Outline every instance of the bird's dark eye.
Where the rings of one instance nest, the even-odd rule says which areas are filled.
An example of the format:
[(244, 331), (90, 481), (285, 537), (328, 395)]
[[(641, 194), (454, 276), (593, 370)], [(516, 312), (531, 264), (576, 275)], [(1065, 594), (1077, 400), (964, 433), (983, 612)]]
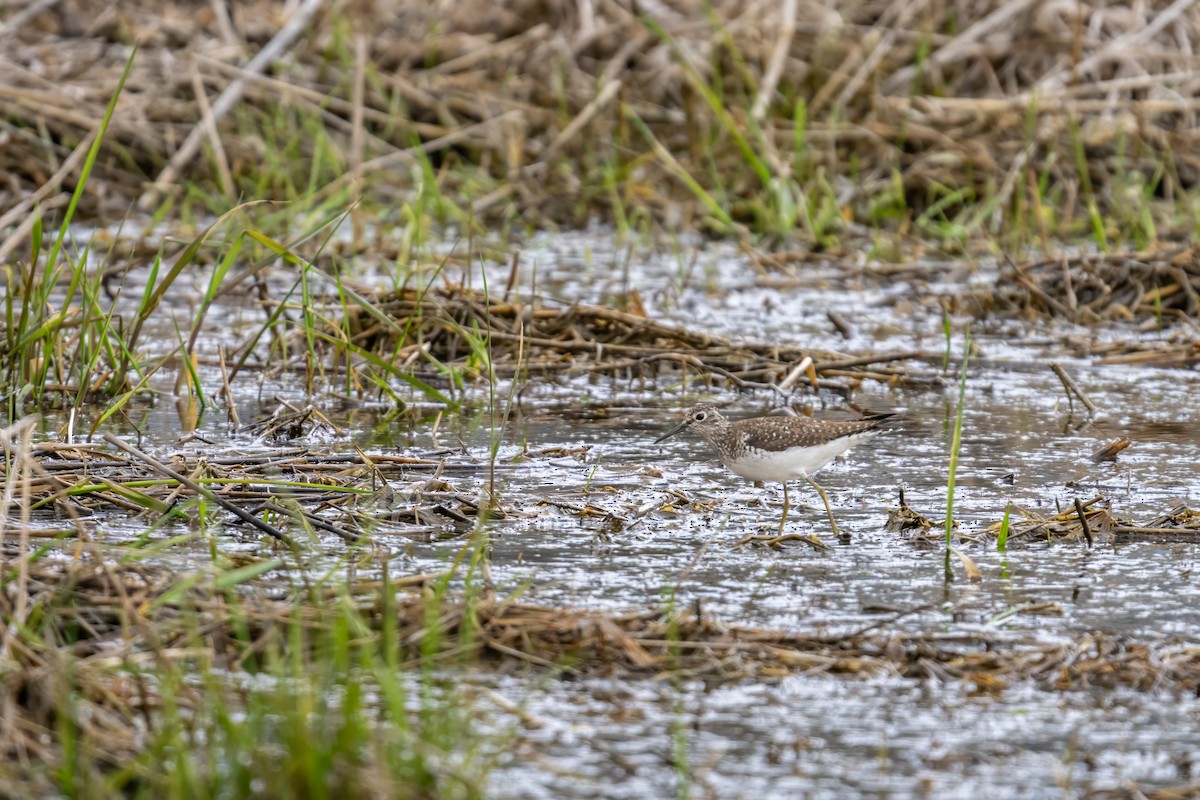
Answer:
[(707, 416), (706, 412), (701, 411), (697, 413), (693, 416), (693, 419), (698, 422), (701, 422), (705, 420)]

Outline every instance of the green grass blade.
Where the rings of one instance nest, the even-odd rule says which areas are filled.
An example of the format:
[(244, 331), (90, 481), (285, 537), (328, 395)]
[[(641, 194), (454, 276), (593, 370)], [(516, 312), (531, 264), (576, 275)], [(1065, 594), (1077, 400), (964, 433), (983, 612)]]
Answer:
[(1002, 553), (1007, 553), (1007, 543), (1010, 526), (1010, 517), (1012, 505), (1010, 501), (1006, 506), (1005, 513), (1001, 525), (997, 539), (997, 550)]
[(223, 591), (250, 580), (269, 571), (273, 570), (283, 565), (284, 561), (278, 558), (274, 558), (233, 569), (223, 573), (214, 581), (214, 588)]
[(965, 331), (963, 356), (959, 384), (958, 402), (949, 460), (945, 526), (945, 557), (944, 572), (946, 581), (950, 582), (953, 577), (951, 569), (954, 493), (959, 454), (961, 448), (966, 384), (971, 342), (969, 324)]

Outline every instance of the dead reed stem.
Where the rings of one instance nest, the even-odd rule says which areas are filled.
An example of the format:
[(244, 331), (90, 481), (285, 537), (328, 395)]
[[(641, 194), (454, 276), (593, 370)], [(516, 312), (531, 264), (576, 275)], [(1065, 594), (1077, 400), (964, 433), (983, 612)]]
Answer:
[[(53, 192), (61, 165), (96, 127), (136, 31), (140, 52), (84, 205), (87, 211), (121, 215), (134, 198), (147, 210), (183, 179), (216, 190), (256, 174), (281, 109), (303, 108), (316, 116), (344, 173), (328, 182), (324, 194), (365, 180), (364, 192), (384, 200), (411, 182), (419, 154), (477, 166), (497, 182), (472, 200), (475, 213), (523, 214), (527, 220), (577, 221), (612, 211), (609, 193), (594, 191), (594, 176), (608, 165), (623, 170), (625, 199), (663, 218), (701, 218), (703, 205), (679, 175), (697, 180), (705, 192), (737, 199), (770, 190), (762, 180), (842, 176), (852, 160), (861, 178), (840, 203), (853, 214), (865, 213), (875, 185), (898, 176), (908, 208), (918, 211), (943, 196), (930, 187), (960, 187), (975, 196), (1013, 197), (1029, 164), (1035, 164), (1072, 198), (1083, 192), (1104, 211), (1120, 199), (1119, 179), (1163, 180), (1163, 192), (1188, 191), (1200, 178), (1200, 71), (1185, 68), (1200, 37), (1200, 7), (1183, 0), (1142, 3), (1007, 3), (988, 0), (949, 4), (870, 2), (847, 5), (680, 0), (631, 5), (625, 0), (582, 4), (569, 0), (344, 3), (336, 14), (323, 14), (323, 0), (286, 5), (264, 0), (229, 7), (158, 0), (151, 7), (80, 0), (62, 14), (55, 3), (32, 3), (3, 22), (6, 57), (0, 89), (0, 129), (8, 138), (1, 159), (0, 211), (16, 209), (33, 191)], [(628, 132), (631, 115), (643, 121), (651, 140)], [(441, 176), (443, 192), (462, 186), (452, 169)], [(338, 56), (347, 30), (362, 49)], [(746, 162), (750, 151), (760, 153), (770, 175)], [(212, 159), (196, 158), (204, 140), (212, 143)], [(1081, 146), (1086, 172), (1069, 156)], [(795, 129), (798, 107), (804, 109), (805, 128)]]

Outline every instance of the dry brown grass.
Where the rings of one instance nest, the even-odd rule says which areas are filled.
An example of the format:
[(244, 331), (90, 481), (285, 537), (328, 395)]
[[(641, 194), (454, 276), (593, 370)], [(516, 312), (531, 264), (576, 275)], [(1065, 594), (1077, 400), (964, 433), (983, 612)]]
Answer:
[(1010, 263), (1002, 272), (995, 286), (986, 291), (977, 290), (970, 298), (977, 313), (1005, 312), (1022, 314), (1029, 317), (1048, 315), (1080, 324), (1161, 321), (1169, 324), (1179, 320), (1195, 320), (1200, 313), (1200, 250), (1194, 247), (1179, 247), (1152, 253), (1087, 254), (1018, 265)]
[[(9, 3), (0, 28), (0, 138), (1, 208), (26, 213), (28, 194), (39, 189), (44, 206), (60, 204), (76, 173), (62, 165), (97, 124), (134, 41), (142, 45), (86, 204), (92, 212), (121, 217), (132, 200), (176, 189), (183, 180), (232, 197), (252, 186), (273, 141), (261, 131), (281, 115), (318, 120), (333, 146), (337, 172), (324, 193), (362, 181), (378, 200), (412, 187), (414, 156), (430, 155), (443, 193), (467, 190), (455, 165), (478, 165), (497, 182), (468, 198), (476, 214), (521, 214), (525, 220), (577, 221), (619, 206), (642, 208), (675, 224), (699, 223), (706, 212), (680, 180), (684, 172), (723, 196), (734, 219), (754, 216), (751, 201), (768, 189), (737, 140), (742, 136), (771, 177), (797, 180), (805, 191), (825, 180), (853, 221), (871, 221), (870, 204), (900, 179), (908, 209), (918, 209), (956, 187), (1003, 207), (1022, 199), (1035, 225), (1073, 217), (1093, 201), (1103, 210), (1139, 202), (1139, 182), (1158, 180), (1156, 194), (1177, 198), (1200, 177), (1200, 128), (1194, 123), (1200, 82), (1194, 54), (1200, 38), (1200, 8), (1193, 4), (1033, 0), (942, 3), (896, 0), (825, 4), (787, 0), (731, 0), (713, 3), (711, 16), (701, 0), (514, 0), (310, 2), (291, 4), (314, 15), (293, 37), (281, 36), (284, 3), (58, 1)], [(805, 150), (794, 151), (793, 112), (801, 99), (808, 109)], [(252, 76), (242, 69), (273, 38), (279, 49), (275, 61)], [(163, 170), (190, 134), (206, 154), (178, 160), (178, 177)], [(1057, 189), (1052, 213), (1036, 183), (1044, 173)], [(209, 106), (225, 113), (211, 129), (198, 123)], [(636, 132), (634, 117), (644, 122), (657, 143)], [(703, 99), (710, 90), (720, 94), (717, 110)], [(620, 182), (607, 189), (609, 168)]]
[[(486, 337), (493, 372), (502, 377), (602, 374), (632, 380), (655, 380), (664, 372), (681, 371), (685, 377), (698, 375), (740, 389), (789, 391), (805, 384), (849, 397), (857, 386), (866, 381), (912, 386), (938, 384), (941, 375), (921, 362), (935, 362), (938, 356), (920, 352), (883, 353), (855, 356), (803, 346), (735, 339), (650, 318), (634, 299), (627, 310), (579, 303), (563, 306), (546, 302), (489, 295), (454, 284), (424, 291), (409, 289), (372, 298), (372, 306), (395, 322), (387, 326), (376, 316), (355, 312), (347, 325), (352, 345), (387, 355), (393, 353), (417, 374), (434, 381), (439, 373), (421, 358), (432, 355), (436, 364), (467, 368), (472, 335)], [(404, 332), (404, 349), (397, 350), (396, 335)], [(330, 335), (341, 335), (342, 325)]]
[[(16, 600), (28, 608), (27, 625), (0, 629), (0, 652), (5, 653), (0, 694), (0, 751), (11, 774), (26, 776), (39, 790), (14, 788), (42, 796), (54, 784), (31, 765), (71, 763), (81, 779), (95, 782), (144, 756), (146, 733), (170, 727), (178, 715), (201, 717), (203, 704), (217, 702), (234, 711), (246, 700), (234, 676), (272, 673), (270, 664), (295, 663), (321, 672), (323, 654), (348, 613), (355, 617), (355, 650), (398, 651), (399, 666), (465, 664), (627, 676), (687, 675), (714, 683), (746, 679), (768, 680), (796, 673), (870, 674), (889, 671), (924, 680), (965, 680), (975, 693), (999, 693), (1010, 681), (1032, 679), (1049, 688), (1133, 686), (1194, 691), (1200, 684), (1200, 653), (1178, 642), (1146, 644), (1095, 634), (1052, 645), (991, 638), (984, 634), (911, 634), (874, 627), (841, 636), (815, 636), (725, 626), (704, 616), (653, 611), (622, 615), (541, 607), (485, 597), (473, 602), (449, 598), (433, 601), (437, 576), (351, 582), (339, 590), (318, 592), (266, 582), (233, 593), (217, 588), (209, 576), (177, 574), (167, 567), (130, 563), (85, 545), (73, 557), (31, 562), (20, 585), (10, 581), (0, 593), (0, 610), (11, 620)], [(19, 557), (9, 548), (0, 551), (0, 568), (7, 574)], [(87, 756), (71, 761), (63, 730)], [(209, 677), (174, 685), (167, 675)]]
[[(1170, 687), (1191, 691), (1200, 686), (1200, 652), (1182, 642), (1143, 643), (1101, 633), (1083, 635), (1070, 642), (1049, 643), (978, 631), (958, 634), (909, 632), (893, 624), (910, 611), (853, 633), (826, 635), (731, 626), (697, 612), (670, 612), (658, 609), (622, 614), (539, 606), (495, 597), (444, 599), (435, 618), (428, 615), (429, 586), (441, 576), (415, 575), (388, 582), (395, 597), (397, 644), (407, 659), (420, 660), (431, 620), (437, 621), (439, 650), (451, 663), (468, 655), (479, 663), (515, 661), (577, 673), (652, 676), (676, 672), (717, 682), (777, 677), (798, 672), (874, 673), (883, 670), (914, 678), (966, 679), (991, 692), (1011, 681), (1031, 679), (1047, 688), (1110, 687)], [(89, 548), (74, 558), (32, 562), (27, 580), (29, 603), (43, 610), (51, 607), (76, 638), (56, 658), (79, 657), (82, 667), (103, 670), (159, 658), (200, 658), (233, 671), (246, 667), (271, 646), (284, 646), (280, 631), (294, 624), (311, 632), (310, 645), (347, 606), (310, 596), (300, 604), (288, 595), (302, 588), (263, 582), (242, 592), (235, 608), (227, 595), (162, 566), (132, 564), (103, 556), (100, 549)], [(377, 579), (352, 582), (344, 586), (355, 610), (376, 637), (383, 628), (381, 594), (386, 587)], [(33, 672), (52, 654), (26, 652), (18, 646), (18, 658)], [(320, 596), (332, 601), (342, 596), (343, 590), (327, 589)], [(7, 607), (11, 593), (0, 597)], [(5, 552), (5, 569), (13, 564)]]

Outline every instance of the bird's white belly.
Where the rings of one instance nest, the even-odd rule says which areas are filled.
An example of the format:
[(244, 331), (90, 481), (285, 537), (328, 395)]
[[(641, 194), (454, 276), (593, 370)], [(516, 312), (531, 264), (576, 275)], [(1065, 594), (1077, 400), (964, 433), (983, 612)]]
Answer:
[(739, 460), (725, 463), (730, 470), (748, 480), (765, 482), (797, 479), (814, 473), (834, 458), (870, 436), (858, 436), (842, 437), (812, 448), (795, 448), (785, 451), (748, 450)]

